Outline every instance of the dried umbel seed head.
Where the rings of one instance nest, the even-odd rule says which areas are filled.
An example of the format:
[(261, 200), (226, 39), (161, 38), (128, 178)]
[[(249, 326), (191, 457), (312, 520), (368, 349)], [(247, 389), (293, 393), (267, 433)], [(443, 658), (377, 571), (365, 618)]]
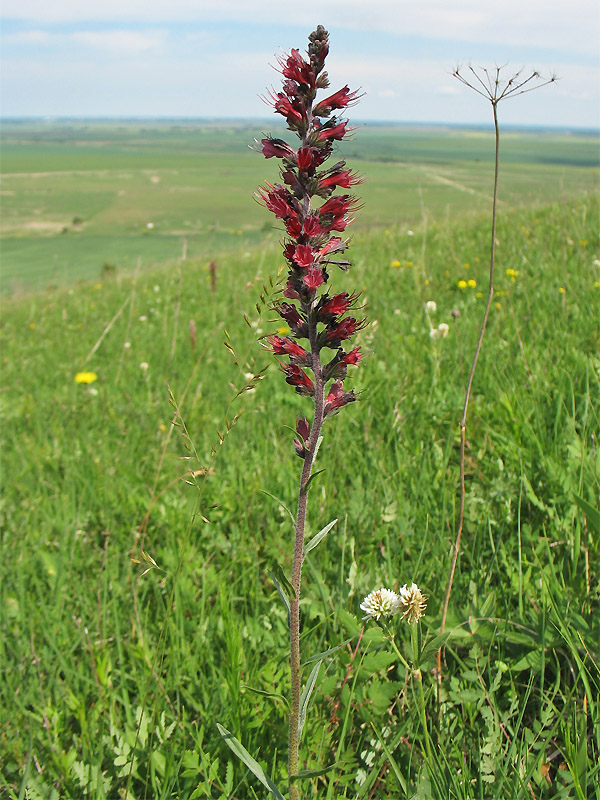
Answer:
[[(286, 380), (297, 392), (314, 398), (315, 412), (324, 417), (355, 400), (354, 392), (342, 389), (348, 367), (358, 365), (362, 358), (359, 347), (344, 350), (343, 343), (347, 342), (365, 325), (365, 320), (346, 315), (355, 305), (359, 296), (345, 292), (331, 296), (327, 291), (331, 267), (347, 270), (351, 263), (343, 257), (349, 243), (339, 235), (352, 223), (358, 200), (350, 193), (335, 195), (337, 189), (348, 189), (362, 181), (341, 159), (328, 168), (325, 163), (332, 153), (336, 142), (343, 140), (350, 131), (347, 120), (337, 117), (334, 113), (355, 104), (359, 96), (347, 86), (317, 101), (317, 92), (328, 88), (329, 82), (324, 66), (329, 50), (328, 32), (321, 25), (310, 35), (306, 59), (295, 49), (278, 60), (283, 79), (282, 90), (271, 92), (267, 101), (286, 120), (288, 128), (300, 141), (296, 148), (281, 138), (265, 136), (258, 147), (266, 158), (281, 160), (280, 182), (263, 184), (256, 193), (256, 198), (282, 222), (286, 235), (283, 250), (288, 269), (287, 281), (283, 293), (288, 302), (277, 302), (273, 307), (290, 329), (289, 336), (271, 335), (264, 341), (276, 355), (287, 357), (289, 363), (280, 364)], [(333, 348), (337, 354), (323, 367), (321, 363), (322, 348)], [(305, 458), (307, 442), (303, 436), (294, 442), (297, 454)]]

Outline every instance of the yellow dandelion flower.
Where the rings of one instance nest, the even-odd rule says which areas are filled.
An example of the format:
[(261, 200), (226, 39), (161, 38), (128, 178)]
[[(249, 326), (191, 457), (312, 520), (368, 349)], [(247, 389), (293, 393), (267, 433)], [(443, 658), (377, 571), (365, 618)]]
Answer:
[(483, 292), (479, 291), (475, 293), (477, 298), (482, 298), (483, 296)]
[(500, 302), (496, 302), (495, 305), (495, 306), (497, 310), (501, 310), (502, 306)]
[(427, 279), (426, 278), (424, 282), (426, 286), (429, 286), (430, 285), (430, 281), (431, 280)]
[(101, 290), (103, 286), (103, 284), (101, 283), (97, 283), (94, 285), (94, 289), (97, 290)]
[(594, 283), (594, 287), (596, 288), (600, 288), (600, 283), (599, 281), (595, 281)]
[(89, 371), (83, 371), (77, 373), (74, 379), (76, 383), (85, 384), (90, 384), (97, 380), (97, 374), (93, 372)]
[(411, 267), (413, 266), (413, 262), (409, 261), (407, 261), (406, 264), (407, 267)]
[(457, 285), (459, 289), (466, 289), (467, 287), (467, 281), (461, 279), (461, 280), (458, 281)]
[(588, 243), (589, 243), (587, 239), (581, 239), (579, 242), (580, 245), (584, 247), (588, 245)]
[(477, 284), (476, 280), (472, 279), (469, 279), (467, 282), (467, 286), (470, 288), (474, 288), (478, 285)]
[(167, 427), (164, 423), (160, 423), (158, 427), (159, 431), (162, 433), (166, 432), (167, 428)]
[(464, 268), (468, 270), (470, 268), (470, 264), (469, 262), (465, 262), (464, 264)]
[(397, 260), (392, 261), (390, 265), (392, 267), (396, 268), (401, 266), (401, 262), (400, 261), (396, 259)]
[(561, 286), (558, 291), (559, 291), (559, 293), (564, 295), (566, 294), (566, 290), (565, 288)]
[(34, 322), (30, 322), (29, 324), (29, 328), (32, 330), (35, 329), (36, 325)]

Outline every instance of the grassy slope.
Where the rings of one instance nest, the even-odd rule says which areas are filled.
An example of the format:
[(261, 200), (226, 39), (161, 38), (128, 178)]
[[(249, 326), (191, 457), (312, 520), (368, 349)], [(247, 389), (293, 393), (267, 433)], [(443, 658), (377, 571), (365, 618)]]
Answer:
[[(140, 261), (144, 268), (179, 258), (185, 240), (189, 256), (207, 261), (229, 251), (246, 250), (265, 238), (270, 229), (262, 208), (247, 201), (259, 184), (275, 177), (275, 166), (247, 148), (262, 133), (259, 124), (214, 128), (206, 125), (141, 125), (90, 124), (5, 126), (2, 153), (2, 283), (4, 291), (69, 283), (78, 278), (98, 278), (104, 263), (131, 270)], [(366, 126), (344, 149), (353, 167), (367, 178), (361, 192), (365, 204), (357, 226), (417, 225), (426, 209), (431, 221), (460, 216), (475, 205), (481, 209), (489, 205), (491, 134), (459, 131), (434, 131)], [(502, 196), (506, 205), (537, 202), (577, 195), (598, 188), (597, 158), (593, 138), (537, 134), (508, 134), (503, 141)]]
[[(4, 755), (0, 776), (7, 796), (112, 798), (124, 795), (133, 756), (131, 796), (254, 798), (238, 762), (233, 763), (214, 726), (219, 720), (270, 768), (286, 741), (284, 705), (247, 689), (286, 693), (286, 615), (266, 573), (276, 563), (289, 568), (290, 521), (263, 489), (293, 506), (299, 464), (287, 428), (307, 404), (291, 391), (242, 319), (245, 312), (263, 333), (273, 329), (266, 311), (259, 320), (253, 307), (281, 260), (276, 248), (220, 261), (214, 295), (204, 260), (172, 268), (27, 297), (6, 307), (2, 325), (3, 549), (0, 747)], [(432, 657), (422, 667), (437, 764), (433, 786), (422, 769), (423, 741), (411, 688), (375, 629), (368, 630), (353, 660), (347, 647), (326, 661), (305, 733), (304, 754), (308, 769), (341, 762), (311, 793), (334, 798), (406, 796), (433, 797), (582, 797), (593, 790), (600, 744), (593, 722), (598, 713), (598, 534), (575, 503), (575, 494), (594, 504), (598, 495), (598, 286), (597, 201), (591, 198), (503, 215), (498, 232), (499, 288), (475, 385), (469, 427), (467, 520), (462, 554), (451, 604), (450, 627), (459, 626), (446, 651), (440, 707), (436, 700)], [(422, 630), (436, 635), (457, 512), (457, 427), (463, 391), (483, 307), (488, 243), (487, 220), (448, 221), (410, 237), (403, 227), (357, 232), (351, 250), (355, 269), (334, 279), (337, 290), (363, 288), (372, 325), (361, 336), (370, 356), (355, 376), (362, 400), (329, 422), (319, 460), (326, 471), (310, 496), (310, 523), (313, 532), (336, 516), (340, 522), (306, 565), (304, 654), (319, 652), (359, 632), (359, 601), (370, 589), (416, 580), (431, 598)], [(436, 320), (451, 323), (448, 339), (430, 340), (423, 303), (436, 299)], [(236, 389), (271, 363), (254, 392), (234, 400)], [(169, 386), (187, 427), (170, 429)], [(144, 549), (162, 569), (148, 572), (131, 560)], [(99, 376), (90, 387), (74, 383), (74, 374), (85, 367)], [(218, 431), (243, 408), (244, 412), (220, 447)], [(377, 744), (377, 732), (388, 727), (392, 761)], [(199, 490), (177, 479), (192, 468)], [(195, 351), (188, 336), (191, 318), (198, 329)], [(460, 278), (478, 281), (471, 291), (456, 287)], [(237, 354), (238, 367), (222, 341), (226, 336)], [(368, 775), (361, 787), (354, 780), (359, 767)], [(505, 269), (520, 273), (512, 283)]]

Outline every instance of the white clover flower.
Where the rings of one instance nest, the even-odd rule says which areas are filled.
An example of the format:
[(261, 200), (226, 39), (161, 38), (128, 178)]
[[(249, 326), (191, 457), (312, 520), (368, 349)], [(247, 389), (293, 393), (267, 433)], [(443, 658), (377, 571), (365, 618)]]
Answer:
[(430, 338), (433, 339), (439, 338), (441, 334), (438, 328), (431, 328), (429, 334)]
[(147, 317), (146, 315), (143, 315), (139, 316), (139, 321), (141, 322), (145, 322), (147, 321)]
[(416, 584), (412, 583), (410, 587), (405, 584), (398, 592), (396, 607), (393, 613), (400, 613), (403, 619), (406, 619), (409, 623), (418, 622), (424, 614), (427, 604), (427, 599)]
[(366, 765), (366, 766), (371, 767), (375, 759), (375, 752), (367, 750), (361, 752), (361, 757)]
[(362, 620), (374, 619), (379, 620), (380, 616), (388, 617), (398, 612), (399, 596), (393, 591), (382, 587), (381, 589), (373, 591), (368, 595), (364, 599), (359, 608), (367, 613)]
[(408, 230), (407, 233), (408, 236), (413, 236), (414, 234), (412, 230)]
[(437, 310), (437, 305), (435, 301), (433, 300), (428, 300), (425, 306), (427, 313), (435, 313)]
[(356, 783), (360, 786), (360, 785), (364, 784), (367, 779), (367, 772), (363, 769), (361, 768), (357, 770), (357, 771), (355, 779)]
[(449, 326), (448, 324), (443, 322), (439, 324), (438, 329), (437, 328), (440, 338), (444, 338), (448, 335), (449, 331)]
[(123, 346), (125, 350), (131, 348), (131, 343), (129, 341), (125, 341)]
[(145, 372), (148, 370), (149, 366), (148, 362), (141, 362), (139, 366), (142, 371)]

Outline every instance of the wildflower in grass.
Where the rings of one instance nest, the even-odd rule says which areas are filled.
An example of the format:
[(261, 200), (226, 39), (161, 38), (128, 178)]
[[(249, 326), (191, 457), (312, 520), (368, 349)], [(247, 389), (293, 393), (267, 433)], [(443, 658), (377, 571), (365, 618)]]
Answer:
[(462, 290), (467, 288), (467, 281), (460, 279), (457, 284), (458, 288)]
[(139, 366), (140, 366), (140, 368), (144, 373), (148, 370), (149, 366), (148, 362), (141, 362)]
[(564, 295), (566, 294), (566, 290), (565, 288), (561, 286), (558, 291), (559, 291), (560, 294)]
[(439, 334), (441, 338), (445, 338), (448, 335), (449, 331), (449, 327), (447, 323), (441, 322), (438, 327)]
[(467, 286), (470, 288), (474, 288), (478, 285), (477, 284), (476, 280), (472, 279), (469, 279), (467, 282)]
[(418, 622), (424, 614), (427, 604), (427, 599), (416, 584), (412, 583), (410, 587), (405, 584), (398, 592), (397, 599), (395, 604), (394, 613), (399, 613), (408, 623)]
[(398, 260), (396, 259), (392, 261), (390, 266), (396, 268), (401, 267), (401, 262)]
[(520, 275), (519, 271), (512, 268), (508, 268), (505, 270), (505, 274), (513, 280)]
[(366, 596), (360, 605), (360, 609), (366, 613), (362, 620), (374, 619), (378, 621), (381, 617), (388, 618), (399, 612), (400, 604), (400, 597), (393, 591), (382, 587)]
[[(345, 191), (361, 182), (361, 178), (346, 167), (344, 159), (325, 167), (336, 142), (343, 140), (350, 131), (347, 120), (338, 117), (335, 112), (344, 110), (357, 102), (358, 94), (346, 86), (317, 100), (317, 93), (330, 87), (324, 67), (329, 50), (328, 33), (321, 25), (310, 35), (306, 58), (296, 49), (278, 59), (283, 82), (281, 91), (272, 90), (266, 101), (286, 120), (288, 130), (300, 140), (293, 146), (279, 137), (265, 136), (257, 147), (267, 159), (274, 158), (281, 162), (279, 182), (265, 184), (256, 191), (256, 198), (281, 221), (285, 231), (283, 253), (288, 268), (283, 300), (276, 302), (273, 307), (287, 327), (266, 338), (265, 344), (276, 356), (286, 358), (280, 365), (286, 381), (298, 393), (312, 399), (313, 417), (311, 424), (303, 417), (297, 423), (294, 449), (303, 462), (300, 479), (291, 580), (292, 592), (289, 605), (291, 684), (288, 766), (289, 776), (297, 775), (299, 767), (300, 694), (300, 628), (299, 609), (307, 499), (312, 470), (325, 418), (356, 399), (354, 392), (343, 389), (348, 367), (358, 365), (361, 359), (360, 348), (346, 345), (366, 323), (349, 313), (356, 305), (358, 294), (329, 294), (330, 272), (336, 267), (345, 272), (351, 266), (345, 255), (349, 242), (340, 235), (352, 223), (357, 204), (356, 198)], [(290, 800), (298, 800), (300, 791), (297, 782), (290, 782)], [(335, 350), (335, 355), (323, 364), (322, 357), (327, 350)]]
[(89, 371), (77, 372), (74, 379), (76, 383), (81, 384), (90, 384), (97, 380), (97, 374), (93, 372)]
[(425, 306), (427, 314), (428, 313), (435, 313), (437, 310), (437, 305), (435, 301), (431, 300), (427, 302)]

